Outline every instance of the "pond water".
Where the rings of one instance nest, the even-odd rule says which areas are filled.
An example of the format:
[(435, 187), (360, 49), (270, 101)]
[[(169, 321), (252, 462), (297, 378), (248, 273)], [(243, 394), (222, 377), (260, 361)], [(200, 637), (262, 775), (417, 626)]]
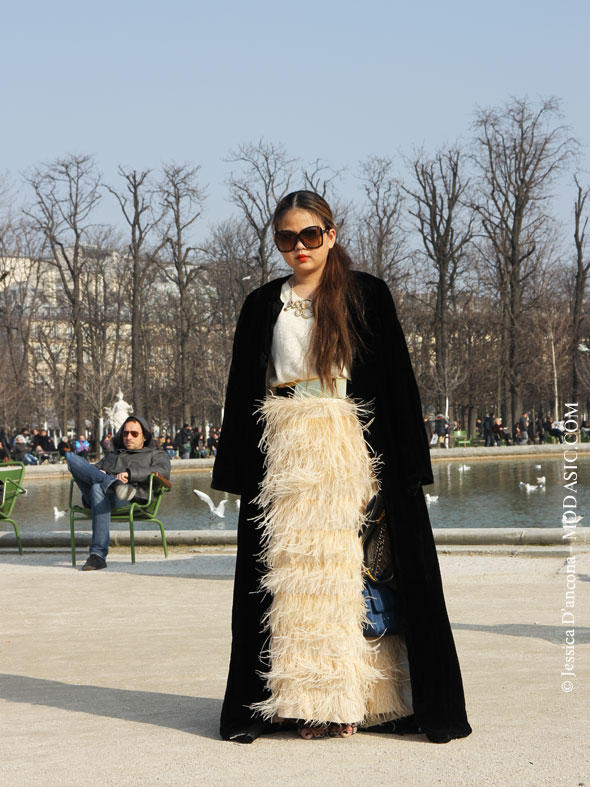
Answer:
[[(529, 454), (525, 459), (498, 459), (494, 461), (471, 461), (465, 458), (465, 464), (472, 469), (460, 472), (458, 462), (433, 462), (434, 485), (423, 488), (425, 492), (439, 496), (438, 502), (428, 505), (433, 528), (508, 527), (536, 527), (557, 528), (562, 527), (563, 497), (570, 492), (563, 487), (563, 458), (538, 459)], [(577, 513), (584, 514), (590, 510), (590, 458), (578, 458)], [(520, 481), (535, 485), (537, 477), (546, 477), (546, 486), (529, 493), (518, 486)], [(590, 525), (590, 515), (587, 514), (581, 525)], [(535, 469), (533, 465), (540, 465), (542, 469)]]
[[(461, 472), (459, 462), (433, 462), (434, 483), (423, 491), (439, 496), (438, 501), (428, 505), (433, 528), (504, 527), (560, 527), (564, 494), (561, 458), (537, 459), (530, 455), (523, 459), (465, 460), (470, 469)], [(165, 496), (160, 508), (161, 518), (167, 530), (195, 530), (207, 529), (236, 530), (238, 520), (237, 497), (229, 494), (224, 519), (210, 518), (208, 507), (191, 491), (196, 488), (209, 494), (216, 504), (224, 498), (224, 493), (210, 490), (210, 475), (209, 471), (173, 474), (174, 489)], [(69, 479), (26, 480), (28, 494), (19, 500), (14, 511), (21, 532), (69, 531), (67, 514), (56, 520), (52, 509), (66, 510), (68, 498)], [(590, 509), (590, 457), (578, 459), (578, 513), (583, 514)], [(535, 484), (537, 476), (546, 476), (546, 487), (529, 493), (519, 487), (519, 481)], [(149, 524), (137, 523), (137, 529), (154, 529)], [(11, 525), (2, 524), (0, 529), (12, 531)], [(589, 514), (581, 524), (590, 525)], [(542, 464), (540, 470), (534, 468), (534, 464)]]

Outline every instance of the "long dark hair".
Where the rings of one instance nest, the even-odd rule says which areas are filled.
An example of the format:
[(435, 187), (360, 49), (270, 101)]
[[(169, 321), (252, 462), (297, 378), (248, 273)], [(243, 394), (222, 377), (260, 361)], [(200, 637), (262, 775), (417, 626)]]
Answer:
[[(329, 251), (320, 283), (315, 291), (312, 304), (315, 319), (312, 330), (307, 358), (315, 368), (322, 383), (334, 391), (333, 379), (333, 367), (340, 369), (344, 367), (350, 371), (355, 347), (361, 342), (355, 324), (364, 323), (363, 306), (355, 279), (351, 273), (352, 261), (342, 244), (336, 243)], [(316, 215), (325, 229), (336, 229), (333, 213), (324, 198), (312, 191), (300, 190), (288, 194), (279, 201), (273, 216), (273, 229), (277, 230), (284, 215), (292, 209), (304, 210)]]

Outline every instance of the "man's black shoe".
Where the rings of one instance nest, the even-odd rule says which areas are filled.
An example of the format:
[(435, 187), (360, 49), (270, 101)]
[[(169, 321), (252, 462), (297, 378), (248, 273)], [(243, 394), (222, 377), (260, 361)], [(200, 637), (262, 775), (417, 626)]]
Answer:
[(86, 571), (98, 570), (106, 568), (107, 566), (106, 562), (103, 558), (96, 554), (92, 553), (88, 558), (81, 570)]

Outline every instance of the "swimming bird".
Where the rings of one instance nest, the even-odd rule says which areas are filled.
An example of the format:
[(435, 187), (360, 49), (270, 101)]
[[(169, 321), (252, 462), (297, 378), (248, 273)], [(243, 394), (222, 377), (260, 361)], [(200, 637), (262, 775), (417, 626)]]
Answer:
[(540, 464), (534, 464), (533, 467), (533, 469), (539, 470), (543, 466)]
[(519, 487), (523, 488), (529, 493), (538, 489), (540, 487), (539, 486), (535, 484), (531, 484), (524, 482), (520, 481), (522, 482), (519, 482)]
[(214, 505), (213, 501), (210, 496), (203, 492), (197, 489), (193, 489), (193, 493), (196, 495), (209, 506), (210, 512), (210, 518), (217, 516), (224, 519), (224, 512), (225, 506), (227, 502), (227, 498), (225, 498), (219, 503), (217, 507)]
[(546, 476), (536, 477), (537, 483), (539, 485), (545, 485), (546, 481)]
[(55, 505), (54, 508), (54, 516), (55, 520), (56, 520), (62, 517), (66, 514), (65, 510), (60, 511)]
[(462, 472), (465, 471), (467, 471), (471, 469), (471, 466), (468, 466), (464, 464), (458, 466), (458, 470)]
[(430, 495), (429, 493), (425, 493), (425, 499), (427, 503), (437, 502), (439, 498), (439, 495)]

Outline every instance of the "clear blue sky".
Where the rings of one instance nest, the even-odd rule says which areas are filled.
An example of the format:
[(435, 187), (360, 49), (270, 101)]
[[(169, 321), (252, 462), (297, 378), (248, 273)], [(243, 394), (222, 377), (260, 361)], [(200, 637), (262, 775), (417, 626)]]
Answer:
[[(267, 140), (283, 144), (291, 155), (309, 161), (319, 158), (353, 173), (358, 161), (371, 154), (392, 155), (420, 146), (433, 150), (446, 142), (468, 137), (475, 107), (503, 104), (510, 96), (560, 96), (567, 123), (585, 146), (589, 141), (590, 120), (587, 49), (590, 26), (590, 4), (585, 0), (564, 0), (559, 4), (545, 0), (416, 0), (412, 3), (396, 0), (268, 2), (234, 2), (103, 0), (99, 3), (36, 1), (6, 4), (2, 16), (2, 137), (0, 168), (16, 175), (39, 161), (49, 161), (70, 152), (94, 153), (106, 180), (116, 182), (116, 165), (157, 168), (162, 161), (198, 162), (209, 193), (205, 222), (216, 222), (232, 213), (224, 183), (230, 167), (221, 160), (240, 142)], [(359, 198), (358, 184), (350, 173), (340, 186), (343, 198)], [(584, 147), (581, 165), (590, 170), (589, 151)], [(562, 206), (572, 201), (562, 192)]]

